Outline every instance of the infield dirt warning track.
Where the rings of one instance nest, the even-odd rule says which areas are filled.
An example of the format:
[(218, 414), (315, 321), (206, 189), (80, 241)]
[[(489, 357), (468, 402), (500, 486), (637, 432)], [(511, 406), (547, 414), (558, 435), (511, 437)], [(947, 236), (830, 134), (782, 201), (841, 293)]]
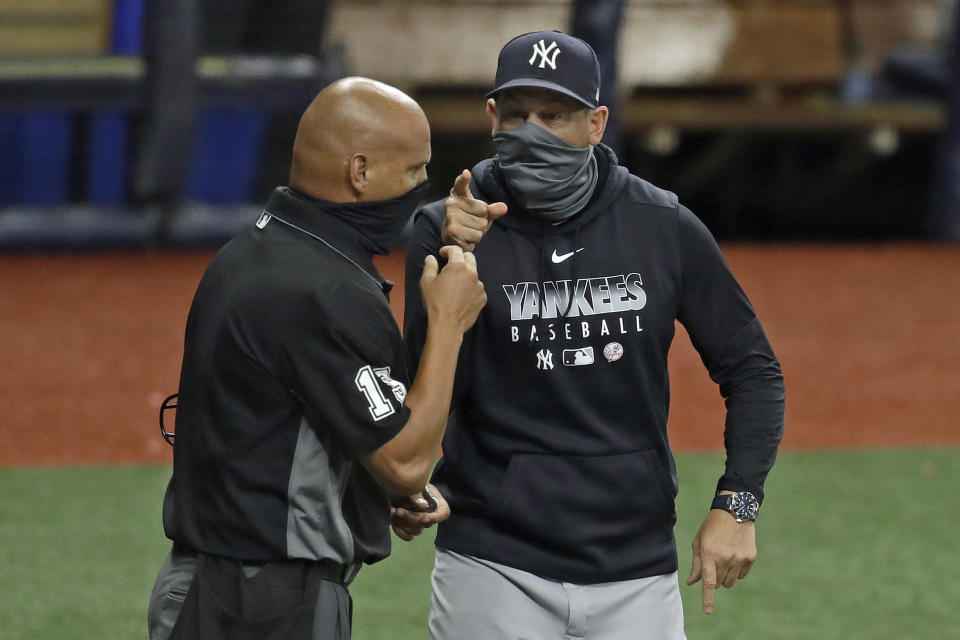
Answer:
[[(729, 262), (757, 310), (784, 369), (787, 386), (787, 425), (784, 447), (793, 449), (960, 444), (960, 247), (918, 244), (846, 245), (766, 245), (724, 245)], [(163, 463), (171, 461), (171, 450), (160, 436), (156, 414), (163, 398), (177, 390), (185, 320), (192, 296), (211, 253), (152, 252), (67, 255), (17, 255), (0, 257), (0, 467), (101, 463)], [(672, 393), (669, 436), (676, 451), (704, 451), (722, 448), (723, 401), (681, 328), (670, 355)], [(399, 284), (391, 296), (395, 315), (403, 315), (402, 252), (378, 260), (383, 275)]]

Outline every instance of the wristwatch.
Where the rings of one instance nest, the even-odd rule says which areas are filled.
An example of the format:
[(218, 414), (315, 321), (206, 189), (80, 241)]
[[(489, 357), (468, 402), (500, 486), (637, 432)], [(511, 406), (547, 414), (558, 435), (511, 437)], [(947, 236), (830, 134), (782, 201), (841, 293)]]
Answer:
[(723, 495), (717, 495), (712, 502), (711, 509), (721, 509), (730, 512), (735, 518), (737, 522), (752, 521), (756, 519), (759, 508), (759, 503), (756, 497), (752, 493), (745, 491), (736, 493)]

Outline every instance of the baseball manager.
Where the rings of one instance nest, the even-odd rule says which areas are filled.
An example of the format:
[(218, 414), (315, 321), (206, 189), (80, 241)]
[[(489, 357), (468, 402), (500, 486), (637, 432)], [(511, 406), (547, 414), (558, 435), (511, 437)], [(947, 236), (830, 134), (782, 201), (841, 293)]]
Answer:
[(702, 607), (709, 614), (714, 608), (714, 588), (745, 578), (756, 556), (754, 520), (783, 430), (784, 386), (780, 367), (754, 311), (706, 227), (674, 195), (631, 174), (601, 141), (609, 110), (598, 103), (600, 75), (596, 56), (587, 43), (559, 32), (522, 34), (500, 51), (494, 87), (486, 102), (497, 154), (458, 176), (449, 198), (418, 212), (408, 254), (405, 328), (413, 359), (427, 355), (428, 316), (415, 291), (424, 258), (452, 241), (475, 253), (490, 299), (467, 338), (458, 369), (451, 421), (433, 481), (448, 498), (453, 515), (438, 528), (430, 624), (432, 639), (497, 639), (678, 640), (684, 637), (674, 527), (678, 483), (667, 432), (669, 397), (667, 358), (677, 320), (682, 323), (726, 402), (726, 468), (714, 495), (702, 496), (706, 518), (694, 542), (693, 566), (687, 583), (702, 581)]

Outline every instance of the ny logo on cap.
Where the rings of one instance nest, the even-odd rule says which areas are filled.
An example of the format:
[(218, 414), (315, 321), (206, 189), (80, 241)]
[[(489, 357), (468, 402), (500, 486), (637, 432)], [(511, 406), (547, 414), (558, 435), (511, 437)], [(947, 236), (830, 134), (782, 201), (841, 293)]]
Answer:
[[(556, 57), (561, 51), (557, 46), (555, 41), (550, 44), (548, 48), (542, 38), (539, 42), (533, 45), (533, 52), (531, 57), (528, 62), (532, 66), (539, 54), (540, 60), (539, 68), (543, 69), (548, 63), (552, 70), (556, 70)], [(548, 57), (552, 50), (552, 56)]]

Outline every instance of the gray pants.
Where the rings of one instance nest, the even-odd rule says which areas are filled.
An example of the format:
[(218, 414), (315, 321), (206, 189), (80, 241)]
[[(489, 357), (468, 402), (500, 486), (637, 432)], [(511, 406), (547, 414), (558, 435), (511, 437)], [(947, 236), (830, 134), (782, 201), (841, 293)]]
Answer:
[(532, 574), (492, 562), (455, 553), (438, 547), (431, 581), (433, 590), (429, 620), (430, 639), (435, 640), (475, 640), (480, 639), (519, 640), (685, 640), (682, 605), (676, 572), (666, 575), (603, 584), (579, 585), (540, 578)]
[[(306, 564), (271, 563), (249, 566), (227, 560), (181, 552), (175, 546), (160, 569), (151, 597), (148, 613), (149, 640), (168, 640), (180, 616), (192, 612), (200, 616), (191, 618), (199, 628), (186, 632), (188, 636), (236, 638), (243, 631), (242, 637), (267, 637), (300, 638), (312, 640), (347, 640), (351, 632), (352, 603), (346, 585), (338, 583), (341, 578), (353, 579), (356, 567), (345, 577), (341, 571), (336, 578), (323, 576), (321, 564)], [(215, 595), (217, 609), (212, 613), (221, 623), (207, 628), (212, 610), (193, 599), (194, 608), (182, 609), (198, 569), (204, 577), (200, 589), (199, 599), (204, 601), (204, 588)], [(213, 570), (200, 568), (211, 563), (219, 567)], [(296, 593), (287, 593), (292, 585), (296, 585)], [(287, 615), (273, 615), (279, 610), (287, 611)], [(225, 623), (222, 614), (231, 616)], [(298, 602), (302, 603), (295, 608), (290, 607)]]
[(180, 553), (174, 548), (163, 563), (157, 577), (151, 596), (148, 611), (148, 627), (150, 640), (168, 640), (194, 576), (197, 560), (196, 555)]

